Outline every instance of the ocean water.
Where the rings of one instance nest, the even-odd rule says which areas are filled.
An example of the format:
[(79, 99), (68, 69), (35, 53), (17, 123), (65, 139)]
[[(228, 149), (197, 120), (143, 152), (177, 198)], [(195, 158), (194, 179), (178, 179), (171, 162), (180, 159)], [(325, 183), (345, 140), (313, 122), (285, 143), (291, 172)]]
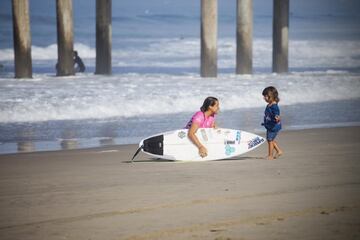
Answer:
[(136, 143), (146, 136), (169, 130), (183, 127), (208, 95), (219, 97), (221, 112), (217, 117), (218, 125), (263, 134), (264, 129), (260, 126), (265, 105), (261, 95), (263, 88), (270, 85), (276, 86), (280, 93), (280, 104), (284, 129), (323, 128), (337, 126), (360, 126), (360, 13), (360, 3), (354, 0), (292, 1), (290, 6), (289, 55), (290, 74), (271, 74), (272, 56), (272, 1), (254, 0), (254, 36), (253, 51), (254, 75), (235, 75), (235, 1), (219, 1), (218, 64), (219, 77), (206, 79), (199, 77), (200, 63), (200, 1), (153, 0), (149, 1), (113, 1), (112, 36), (112, 67), (114, 73), (110, 76), (94, 75), (95, 65), (95, 1), (73, 0), (74, 16), (74, 40), (76, 49), (86, 65), (86, 72), (69, 77), (55, 77), (55, 66), (57, 58), (55, 1), (30, 0), (32, 40), (33, 79), (14, 79), (14, 58), (12, 43), (11, 1), (0, 1), (0, 154), (25, 151), (37, 151), (92, 147), (106, 145)]

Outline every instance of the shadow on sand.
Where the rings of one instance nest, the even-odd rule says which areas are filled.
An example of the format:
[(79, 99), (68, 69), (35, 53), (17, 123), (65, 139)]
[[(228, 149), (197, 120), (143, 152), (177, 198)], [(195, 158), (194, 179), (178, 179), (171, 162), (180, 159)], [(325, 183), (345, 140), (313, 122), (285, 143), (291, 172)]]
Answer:
[[(180, 161), (174, 160), (170, 160), (158, 158), (153, 158), (149, 159), (138, 160), (130, 161), (132, 160), (127, 161), (123, 161), (123, 163), (140, 163), (145, 162), (143, 163), (156, 162), (164, 162), (183, 163), (187, 163), (202, 162), (200, 161), (184, 161), (178, 160)], [(228, 161), (232, 161), (236, 160), (237, 161), (256, 160), (262, 160), (265, 158), (261, 157), (239, 157), (239, 156), (237, 157), (230, 158), (226, 159), (212, 160), (210, 161), (221, 162)], [(208, 161), (203, 161), (206, 162), (210, 162)]]

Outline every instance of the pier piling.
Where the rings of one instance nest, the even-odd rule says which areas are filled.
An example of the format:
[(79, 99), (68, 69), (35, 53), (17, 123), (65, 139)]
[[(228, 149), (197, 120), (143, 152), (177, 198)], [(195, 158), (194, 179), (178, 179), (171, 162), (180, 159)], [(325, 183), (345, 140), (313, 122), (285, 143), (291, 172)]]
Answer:
[(252, 74), (252, 46), (253, 24), (253, 0), (237, 0), (237, 15), (236, 38), (237, 47), (236, 56), (236, 74)]
[(58, 55), (57, 76), (65, 76), (74, 75), (74, 67), (73, 44), (73, 17), (72, 0), (56, 0), (57, 24), (57, 35)]
[(112, 14), (112, 0), (97, 0), (96, 3), (96, 67), (95, 74), (112, 74), (112, 69), (111, 52), (112, 44), (111, 40), (112, 34), (111, 22)]
[(12, 0), (13, 29), (14, 52), (15, 72), (15, 78), (32, 78), (32, 69), (31, 46), (30, 21), (29, 12), (29, 4), (28, 0)]
[(217, 0), (201, 0), (201, 77), (217, 77), (217, 17), (218, 13), (217, 12)]
[(273, 23), (273, 67), (272, 65), (273, 72), (280, 73), (284, 73), (288, 72), (288, 42), (289, 14), (289, 0), (274, 0)]

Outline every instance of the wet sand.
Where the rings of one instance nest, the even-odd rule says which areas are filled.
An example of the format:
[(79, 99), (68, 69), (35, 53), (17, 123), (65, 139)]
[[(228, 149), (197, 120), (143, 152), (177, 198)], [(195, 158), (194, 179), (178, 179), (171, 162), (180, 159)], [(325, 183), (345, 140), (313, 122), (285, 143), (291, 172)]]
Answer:
[(157, 161), (141, 153), (133, 163), (128, 163), (138, 146), (130, 145), (97, 148), (84, 150), (72, 150), (52, 152), (23, 153), (0, 156), (0, 239), (177, 239), (214, 239), (219, 240), (232, 239), (360, 239), (360, 127), (317, 129), (294, 131), (284, 131), (279, 135), (278, 142), (285, 152), (281, 158), (273, 161), (263, 160), (267, 152), (266, 144), (251, 152), (234, 159), (217, 161), (188, 163), (180, 162)]

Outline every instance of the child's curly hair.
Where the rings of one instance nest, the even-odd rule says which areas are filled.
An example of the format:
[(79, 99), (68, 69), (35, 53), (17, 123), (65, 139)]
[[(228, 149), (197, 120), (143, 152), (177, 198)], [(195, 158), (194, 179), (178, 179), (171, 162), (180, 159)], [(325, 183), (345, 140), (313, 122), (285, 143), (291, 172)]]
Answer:
[(276, 88), (272, 86), (268, 86), (270, 87), (266, 87), (263, 91), (262, 94), (263, 96), (267, 96), (272, 100), (277, 102), (277, 104), (280, 100), (280, 98), (278, 96), (278, 92)]

